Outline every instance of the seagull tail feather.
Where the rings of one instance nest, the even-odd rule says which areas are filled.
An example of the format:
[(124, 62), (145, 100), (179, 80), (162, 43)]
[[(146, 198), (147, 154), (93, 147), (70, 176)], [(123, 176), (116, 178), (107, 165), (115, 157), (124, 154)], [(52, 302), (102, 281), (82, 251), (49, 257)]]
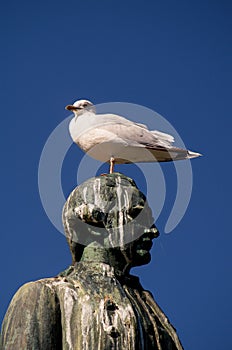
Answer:
[(194, 152), (188, 150), (187, 155), (187, 159), (190, 159), (202, 156), (202, 154)]

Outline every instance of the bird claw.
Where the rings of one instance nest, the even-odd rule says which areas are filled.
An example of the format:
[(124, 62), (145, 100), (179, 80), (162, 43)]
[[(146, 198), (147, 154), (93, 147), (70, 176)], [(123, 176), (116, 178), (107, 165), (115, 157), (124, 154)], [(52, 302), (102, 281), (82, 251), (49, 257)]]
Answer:
[(111, 157), (110, 160), (110, 166), (109, 173), (112, 174), (114, 170), (114, 167), (115, 161), (114, 157)]

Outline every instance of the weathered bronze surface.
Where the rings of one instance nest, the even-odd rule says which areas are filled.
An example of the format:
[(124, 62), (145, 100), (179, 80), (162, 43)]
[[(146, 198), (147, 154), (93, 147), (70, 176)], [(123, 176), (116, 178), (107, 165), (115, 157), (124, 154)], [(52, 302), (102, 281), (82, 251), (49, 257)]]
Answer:
[(140, 284), (139, 279), (129, 273), (131, 267), (148, 263), (150, 259), (150, 251), (152, 244), (152, 239), (158, 236), (158, 232), (153, 223), (151, 211), (146, 202), (146, 198), (137, 188), (134, 181), (118, 173), (92, 178), (76, 188), (69, 197), (64, 207), (63, 214), (63, 220), (66, 234), (72, 255), (73, 263), (69, 268), (55, 277), (28, 283), (21, 287), (13, 298), (3, 321), (1, 340), (1, 350), (108, 350), (164, 350), (183, 349), (175, 330), (154, 300), (150, 292), (144, 290)]

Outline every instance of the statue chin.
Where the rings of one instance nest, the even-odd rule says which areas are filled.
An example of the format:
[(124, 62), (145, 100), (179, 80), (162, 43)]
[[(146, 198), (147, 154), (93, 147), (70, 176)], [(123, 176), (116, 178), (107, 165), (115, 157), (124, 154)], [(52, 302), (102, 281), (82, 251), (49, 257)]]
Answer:
[(147, 264), (151, 261), (151, 256), (150, 252), (144, 249), (138, 249), (140, 250), (136, 250), (136, 265), (138, 266), (142, 265)]

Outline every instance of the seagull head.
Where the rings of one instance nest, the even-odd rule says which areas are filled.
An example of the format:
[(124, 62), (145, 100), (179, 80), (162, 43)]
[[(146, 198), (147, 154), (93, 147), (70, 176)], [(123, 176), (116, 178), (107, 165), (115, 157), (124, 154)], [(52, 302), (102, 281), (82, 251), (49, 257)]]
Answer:
[(75, 115), (79, 115), (86, 111), (94, 112), (95, 114), (95, 109), (93, 103), (90, 102), (90, 101), (83, 99), (82, 100), (78, 100), (73, 103), (73, 105), (68, 105), (64, 108), (66, 109), (73, 112)]

